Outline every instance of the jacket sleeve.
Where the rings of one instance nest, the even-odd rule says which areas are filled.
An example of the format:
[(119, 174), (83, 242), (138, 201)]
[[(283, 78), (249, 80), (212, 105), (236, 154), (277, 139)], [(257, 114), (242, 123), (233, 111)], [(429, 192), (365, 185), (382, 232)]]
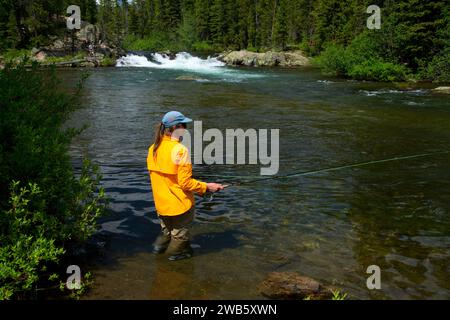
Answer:
[(207, 188), (207, 184), (192, 178), (192, 163), (191, 165), (189, 154), (187, 149), (183, 148), (177, 153), (178, 173), (177, 178), (179, 186), (185, 191), (191, 192), (195, 192), (202, 195), (206, 192)]

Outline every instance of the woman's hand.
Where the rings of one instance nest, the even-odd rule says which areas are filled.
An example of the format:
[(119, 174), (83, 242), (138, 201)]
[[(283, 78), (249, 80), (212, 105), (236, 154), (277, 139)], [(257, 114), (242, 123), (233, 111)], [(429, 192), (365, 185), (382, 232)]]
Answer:
[(213, 193), (217, 192), (224, 189), (224, 186), (222, 184), (214, 183), (207, 183), (207, 191)]

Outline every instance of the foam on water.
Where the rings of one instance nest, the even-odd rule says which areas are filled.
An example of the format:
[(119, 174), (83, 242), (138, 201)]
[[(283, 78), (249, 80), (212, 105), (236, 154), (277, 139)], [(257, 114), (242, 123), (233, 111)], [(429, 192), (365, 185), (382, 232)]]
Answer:
[(229, 81), (229, 78), (234, 78), (238, 83), (240, 79), (257, 78), (264, 77), (260, 74), (245, 73), (238, 70), (234, 70), (227, 68), (225, 63), (218, 60), (217, 58), (209, 57), (205, 59), (193, 56), (186, 52), (179, 52), (172, 60), (168, 55), (156, 53), (152, 54), (150, 61), (147, 57), (133, 54), (129, 54), (118, 59), (116, 63), (116, 67), (135, 67), (146, 68), (163, 69), (187, 71), (209, 75), (225, 77), (222, 81)]
[(423, 95), (427, 93), (427, 91), (422, 89), (412, 90), (395, 90), (389, 89), (391, 90), (360, 90), (360, 92), (365, 94), (367, 96), (377, 96), (385, 94), (406, 94), (418, 96)]
[(144, 67), (160, 69), (169, 69), (184, 70), (206, 72), (222, 72), (217, 69), (226, 65), (215, 58), (208, 57), (207, 59), (202, 59), (198, 57), (195, 57), (185, 52), (177, 53), (175, 59), (170, 59), (170, 57), (166, 55), (157, 53), (152, 54), (152, 61), (149, 61), (146, 57), (132, 54), (119, 58), (116, 65), (118, 67)]

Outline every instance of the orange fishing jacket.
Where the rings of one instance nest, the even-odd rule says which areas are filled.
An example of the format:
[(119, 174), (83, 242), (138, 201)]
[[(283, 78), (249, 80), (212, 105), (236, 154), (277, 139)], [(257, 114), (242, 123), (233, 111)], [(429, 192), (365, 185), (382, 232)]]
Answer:
[(147, 165), (150, 175), (154, 201), (156, 209), (159, 215), (168, 216), (174, 216), (182, 214), (189, 210), (194, 204), (194, 198), (193, 191), (203, 195), (206, 191), (207, 187), (205, 182), (201, 182), (192, 178), (192, 163), (191, 165), (188, 149), (178, 141), (168, 136), (164, 136), (157, 150), (156, 157), (153, 157), (153, 145), (148, 149)]

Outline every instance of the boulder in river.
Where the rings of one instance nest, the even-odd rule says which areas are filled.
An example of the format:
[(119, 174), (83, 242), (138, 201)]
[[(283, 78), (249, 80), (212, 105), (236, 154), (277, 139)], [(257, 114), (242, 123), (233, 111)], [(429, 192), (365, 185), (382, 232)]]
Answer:
[(182, 81), (194, 81), (201, 80), (203, 79), (195, 76), (185, 75), (183, 76), (179, 76), (175, 79), (177, 80)]
[(311, 65), (309, 59), (300, 51), (290, 51), (282, 52), (270, 51), (263, 53), (258, 53), (245, 50), (238, 51), (231, 51), (223, 53), (217, 58), (229, 65), (258, 66), (264, 66), (271, 67), (275, 66), (286, 67), (298, 67)]
[(438, 87), (432, 90), (434, 92), (439, 93), (443, 93), (450, 94), (450, 86), (440, 86), (442, 87)]
[(169, 57), (170, 60), (172, 60), (176, 59), (176, 53), (173, 52), (169, 50), (167, 50), (163, 51), (159, 52), (159, 53), (168, 57)]
[(268, 276), (260, 285), (259, 289), (261, 294), (272, 299), (303, 299), (307, 298), (316, 299), (330, 299), (332, 296), (332, 290), (329, 288), (324, 286), (315, 280), (311, 278), (301, 275), (295, 272), (271, 272)]

